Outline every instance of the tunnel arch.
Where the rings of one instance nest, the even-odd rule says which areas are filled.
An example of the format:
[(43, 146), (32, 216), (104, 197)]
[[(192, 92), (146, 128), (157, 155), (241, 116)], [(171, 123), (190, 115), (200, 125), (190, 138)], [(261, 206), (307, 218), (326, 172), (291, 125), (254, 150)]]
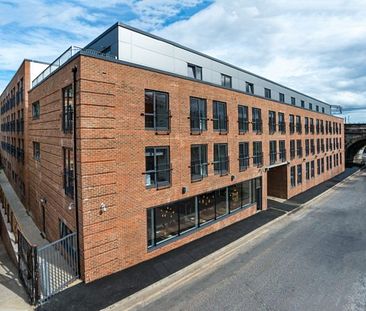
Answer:
[(353, 163), (353, 161), (354, 157), (357, 153), (362, 147), (366, 146), (366, 137), (364, 137), (355, 141), (354, 141), (346, 147), (346, 163)]

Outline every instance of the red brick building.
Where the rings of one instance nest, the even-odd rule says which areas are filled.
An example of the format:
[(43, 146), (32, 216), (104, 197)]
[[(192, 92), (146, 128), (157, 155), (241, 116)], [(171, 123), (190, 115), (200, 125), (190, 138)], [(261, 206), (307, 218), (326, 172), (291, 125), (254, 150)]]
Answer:
[(328, 104), (200, 53), (121, 24), (116, 24), (86, 47), (76, 53), (72, 52), (69, 59), (55, 70), (36, 78), (29, 93), (26, 148), (28, 173), (26, 181), (29, 185), (27, 205), (35, 221), (49, 240), (55, 240), (71, 231), (77, 231), (79, 236), (81, 272), (84, 281), (91, 281), (159, 255), (267, 208), (267, 196), (290, 198), (342, 172), (344, 168), (343, 119), (332, 116)]

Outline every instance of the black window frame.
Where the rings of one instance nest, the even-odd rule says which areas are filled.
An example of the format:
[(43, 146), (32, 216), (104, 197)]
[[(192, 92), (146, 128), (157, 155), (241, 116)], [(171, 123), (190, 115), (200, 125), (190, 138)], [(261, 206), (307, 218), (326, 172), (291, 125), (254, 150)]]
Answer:
[[(153, 130), (157, 132), (163, 131), (164, 132), (170, 132), (170, 117), (171, 119), (170, 110), (170, 102), (169, 93), (167, 92), (149, 89), (145, 89), (144, 92), (145, 105), (144, 106), (145, 109), (143, 114), (144, 116), (145, 130)], [(165, 97), (165, 111), (161, 113), (158, 113), (157, 104), (157, 97), (161, 95)], [(147, 106), (147, 101), (148, 93), (152, 93), (152, 112), (146, 112)], [(166, 126), (159, 126), (160, 120), (164, 120), (165, 118)], [(151, 123), (151, 118), (153, 122), (151, 127), (149, 124)]]
[(252, 128), (253, 132), (258, 133), (256, 134), (261, 134), (262, 132), (262, 121), (261, 110), (260, 108), (252, 107)]
[[(203, 78), (203, 76), (202, 67), (191, 63), (187, 63), (187, 76), (190, 78), (197, 80), (202, 80)], [(192, 74), (191, 76), (190, 72), (190, 68), (192, 71), (191, 70)]]
[[(208, 145), (206, 144), (192, 144), (191, 147), (191, 163), (190, 167), (191, 171), (191, 181), (194, 182), (202, 180), (206, 177), (208, 176)], [(198, 158), (194, 162), (193, 157), (193, 153), (194, 155), (193, 149), (197, 147), (198, 153)], [(200, 173), (198, 175), (195, 170), (197, 169), (197, 167)]]
[(285, 134), (286, 132), (286, 127), (285, 114), (281, 112), (278, 112), (278, 130), (281, 134)]
[(41, 157), (41, 155), (40, 142), (33, 141), (33, 159), (37, 161), (40, 161)]
[(238, 124), (239, 134), (243, 134), (249, 131), (249, 111), (248, 106), (242, 105), (238, 105)]
[[(219, 132), (220, 134), (224, 133), (228, 133), (228, 126), (227, 107), (227, 103), (225, 102), (218, 101), (214, 100), (213, 103), (213, 119), (212, 117), (213, 125), (213, 129), (215, 132)], [(223, 110), (219, 109), (220, 105), (221, 106), (225, 108)], [(223, 114), (220, 113), (223, 112)]]
[[(157, 189), (170, 187), (172, 182), (171, 179), (171, 172), (172, 170), (170, 160), (170, 146), (146, 146), (145, 149), (145, 172), (143, 173), (145, 176), (145, 187), (148, 189), (153, 188), (157, 188)], [(158, 165), (157, 154), (157, 149), (166, 150), (166, 163), (163, 163), (163, 168), (159, 169)], [(146, 155), (149, 149), (153, 149), (153, 158), (154, 162), (153, 166), (155, 168), (148, 171), (146, 167), (147, 161)], [(157, 175), (163, 172), (167, 175), (167, 180), (163, 181), (158, 181), (159, 176)], [(148, 174), (150, 177), (150, 183), (148, 186), (147, 181), (146, 183)], [(151, 179), (151, 174), (153, 174), (153, 183), (151, 183), (152, 177)]]
[(290, 184), (292, 188), (296, 186), (296, 166), (292, 166), (291, 168), (290, 166)]
[(276, 112), (274, 111), (269, 110), (268, 115), (268, 120), (269, 134), (274, 134), (276, 131)]
[[(230, 170), (229, 167), (228, 143), (215, 143), (213, 147), (214, 147), (213, 153), (214, 159), (213, 163), (214, 169), (214, 175), (218, 175), (223, 176), (228, 175)], [(221, 154), (223, 148), (225, 151), (225, 155), (223, 158)]]
[[(194, 97), (190, 96), (190, 129), (192, 133), (202, 133), (203, 131), (207, 131), (207, 100), (202, 98)], [(193, 106), (196, 105), (197, 107), (197, 111), (198, 115), (196, 116), (193, 111), (194, 111)], [(198, 127), (195, 126), (198, 125)]]
[(249, 159), (250, 161), (249, 152), (249, 142), (239, 142), (239, 171), (241, 172), (246, 170), (249, 166)]
[(253, 141), (253, 165), (259, 167), (263, 166), (263, 153), (262, 142), (260, 141)]
[(254, 84), (250, 82), (245, 81), (247, 82), (245, 82), (246, 88), (246, 93), (250, 94), (254, 94)]
[(32, 118), (33, 120), (41, 118), (40, 117), (40, 103), (41, 102), (37, 101), (33, 103), (32, 104)]
[(264, 97), (268, 99), (271, 99), (271, 89), (267, 88), (264, 88)]
[(271, 166), (277, 162), (277, 141), (275, 140), (270, 140), (269, 143), (269, 160)]
[(297, 185), (303, 184), (302, 183), (302, 164), (298, 164), (297, 167)]
[(232, 88), (232, 77), (226, 74), (221, 73), (221, 86), (228, 88)]
[(62, 129), (65, 134), (68, 134), (72, 133), (73, 129), (74, 107), (74, 93), (73, 86), (70, 84), (62, 89)]
[(285, 103), (285, 94), (280, 92), (279, 95), (279, 102), (284, 103)]
[(64, 193), (71, 198), (75, 197), (74, 196), (74, 158), (73, 149), (71, 148), (63, 147), (63, 170), (64, 168), (63, 175), (64, 179), (63, 180)]

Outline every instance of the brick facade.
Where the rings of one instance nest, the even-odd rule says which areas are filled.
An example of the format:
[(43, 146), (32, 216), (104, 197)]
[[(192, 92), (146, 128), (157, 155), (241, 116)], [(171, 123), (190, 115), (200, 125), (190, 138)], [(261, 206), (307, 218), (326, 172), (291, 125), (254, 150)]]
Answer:
[[(62, 104), (62, 89), (72, 83), (72, 67), (77, 66), (77, 166), (80, 217), (79, 219), (82, 277), (87, 282), (91, 281), (159, 255), (256, 213), (256, 205), (228, 216), (219, 221), (152, 249), (147, 248), (146, 209), (196, 195), (257, 177), (262, 177), (263, 209), (266, 209), (267, 185), (267, 175), (271, 174), (269, 189), (280, 196), (289, 198), (314, 186), (344, 170), (343, 139), (340, 148), (305, 156), (305, 139), (314, 139), (323, 138), (343, 138), (343, 124), (342, 119), (223, 88), (98, 58), (78, 56), (29, 92), (29, 103), (39, 100), (41, 107), (40, 119), (34, 120), (28, 115), (29, 129), (28, 155), (32, 155), (33, 141), (40, 142), (42, 158), (38, 161), (29, 156), (29, 200), (28, 205), (37, 224), (43, 226), (41, 197), (47, 200), (45, 207), (46, 235), (49, 240), (59, 239), (59, 220), (63, 221), (72, 231), (76, 230), (75, 209), (69, 209), (72, 199), (66, 195), (63, 186), (63, 147), (72, 147), (72, 135), (63, 133), (61, 126)], [(208, 165), (208, 177), (198, 182), (191, 182), (190, 169), (190, 148), (192, 144), (208, 144), (208, 162), (213, 163), (213, 142), (227, 143), (229, 148), (230, 172), (227, 176), (214, 175), (213, 165)], [(170, 187), (163, 189), (145, 189), (145, 146), (170, 146), (170, 161), (172, 165), (172, 178)], [(145, 88), (169, 93), (169, 107), (171, 115), (171, 129), (169, 134), (146, 130), (144, 120), (144, 96)], [(341, 133), (333, 134), (310, 134), (288, 133), (289, 114), (301, 116), (303, 128), (305, 117), (316, 119), (335, 122), (341, 126)], [(199, 135), (191, 135), (189, 117), (189, 96), (207, 99), (208, 130)], [(264, 167), (254, 167), (251, 161), (248, 170), (239, 173), (238, 142), (249, 142), (250, 157), (253, 157), (252, 141), (263, 141)], [(251, 121), (251, 107), (261, 108), (262, 112), (263, 134), (253, 134), (250, 124), (247, 134), (238, 134), (238, 103), (249, 107), (249, 121)], [(220, 134), (212, 130), (212, 100), (227, 102), (228, 134)], [(277, 168), (269, 168), (269, 140), (286, 140), (286, 157), (290, 164)], [(268, 128), (268, 110), (285, 113), (286, 134), (276, 133), (270, 134)], [(336, 154), (342, 154), (342, 164), (317, 176), (317, 159)], [(302, 163), (302, 185), (290, 186), (290, 167)], [(290, 160), (290, 143), (292, 139), (302, 141), (303, 155)], [(305, 163), (315, 159), (315, 177), (306, 181)], [(102, 213), (99, 206), (104, 202), (107, 206), (107, 211)], [(187, 192), (183, 195), (182, 187), (187, 187)], [(280, 171), (284, 178), (278, 178)], [(276, 181), (282, 182), (280, 188)]]
[(26, 205), (27, 199), (27, 188), (28, 184), (26, 182), (27, 178), (26, 155), (25, 151), (27, 142), (27, 122), (23, 122), (26, 120), (28, 111), (28, 91), (30, 88), (30, 61), (25, 59), (3, 92), (0, 97), (1, 113), (1, 162), (4, 168), (4, 171), (8, 178), (12, 186), (24, 205)]

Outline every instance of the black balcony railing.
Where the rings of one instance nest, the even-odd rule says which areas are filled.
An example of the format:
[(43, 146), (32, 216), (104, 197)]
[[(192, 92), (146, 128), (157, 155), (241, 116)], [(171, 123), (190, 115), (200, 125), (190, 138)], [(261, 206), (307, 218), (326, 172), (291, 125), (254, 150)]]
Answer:
[(258, 153), (254, 154), (253, 159), (253, 165), (254, 165), (258, 167), (262, 166), (263, 164), (263, 153), (261, 152), (262, 153)]
[(214, 168), (214, 172), (215, 174), (219, 174), (220, 176), (227, 175), (229, 172), (229, 157), (225, 157), (225, 158), (219, 160), (221, 161), (215, 161), (213, 162)]
[(276, 132), (276, 126), (275, 122), (269, 122), (268, 127), (269, 125), (269, 133), (272, 134)]
[(197, 181), (201, 180), (208, 175), (208, 163), (192, 163), (190, 169), (191, 167), (191, 180), (193, 181)]
[(247, 169), (249, 166), (249, 159), (251, 159), (247, 156), (248, 157), (240, 157), (239, 160), (239, 171), (243, 171)]
[(277, 161), (277, 153), (275, 152), (270, 152), (269, 157), (270, 161), (270, 165), (275, 164)]
[(285, 162), (286, 160), (286, 149), (280, 149), (279, 154), (279, 159), (281, 162)]
[(144, 173), (146, 176), (146, 187), (151, 188), (162, 188), (169, 187), (171, 184), (171, 174), (172, 168), (170, 164), (161, 164), (163, 165), (158, 165), (156, 169), (155, 170), (151, 170)]
[(239, 133), (242, 134), (248, 132), (249, 127), (249, 123), (247, 119), (241, 118), (240, 117), (238, 121)]
[(262, 121), (260, 120), (255, 120), (252, 122), (252, 126), (253, 132), (254, 132), (258, 134), (261, 134), (262, 132)]
[(294, 123), (289, 123), (289, 128), (290, 134), (294, 134), (295, 130), (295, 126)]

